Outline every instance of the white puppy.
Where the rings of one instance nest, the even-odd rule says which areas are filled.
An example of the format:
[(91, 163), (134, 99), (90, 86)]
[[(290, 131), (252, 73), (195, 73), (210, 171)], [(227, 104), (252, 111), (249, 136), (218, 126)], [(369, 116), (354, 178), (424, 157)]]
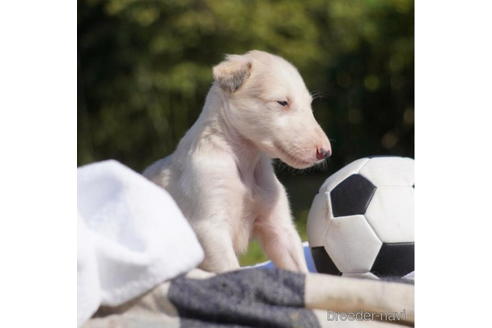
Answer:
[(271, 158), (278, 158), (294, 168), (306, 168), (320, 162), (331, 154), (331, 147), (327, 137), (314, 118), (311, 107), (312, 98), (296, 68), (284, 59), (268, 53), (254, 50), (242, 55), (228, 55), (225, 60), (213, 68), (214, 82), (207, 96), (201, 115), (182, 139), (173, 154), (156, 162), (145, 170), (144, 175), (170, 192), (195, 231), (205, 251), (205, 258), (201, 266), (205, 270), (219, 272), (239, 268), (237, 254), (246, 251), (251, 236), (257, 238), (268, 256), (279, 268), (307, 272), (300, 238), (294, 227), (285, 190), (275, 175), (271, 162)]

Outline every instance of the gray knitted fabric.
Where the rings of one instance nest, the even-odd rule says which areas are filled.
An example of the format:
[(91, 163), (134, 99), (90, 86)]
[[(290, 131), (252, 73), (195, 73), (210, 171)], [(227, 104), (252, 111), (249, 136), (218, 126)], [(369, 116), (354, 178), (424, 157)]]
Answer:
[(265, 270), (255, 269), (248, 269), (226, 273), (207, 279), (190, 279), (183, 276), (173, 279), (169, 291), (168, 297), (177, 309), (181, 320), (181, 327), (321, 327), (312, 311), (304, 308), (305, 275), (278, 269)]

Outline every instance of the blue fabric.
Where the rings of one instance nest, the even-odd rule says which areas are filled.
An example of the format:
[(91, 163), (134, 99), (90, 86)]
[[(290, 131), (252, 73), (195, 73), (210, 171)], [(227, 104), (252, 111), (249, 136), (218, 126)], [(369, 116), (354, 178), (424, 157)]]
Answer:
[[(311, 253), (310, 247), (305, 242), (303, 245), (304, 250), (304, 254), (307, 264), (309, 272), (317, 273)], [(255, 267), (257, 268), (266, 269), (276, 268), (275, 264), (272, 263), (274, 262), (269, 261), (267, 262), (261, 263), (256, 265)]]

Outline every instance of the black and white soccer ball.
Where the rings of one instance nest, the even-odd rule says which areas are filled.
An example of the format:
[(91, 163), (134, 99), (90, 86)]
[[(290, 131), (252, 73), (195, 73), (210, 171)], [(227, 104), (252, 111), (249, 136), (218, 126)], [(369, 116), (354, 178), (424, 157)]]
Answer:
[(308, 236), (314, 262), (318, 272), (338, 275), (390, 279), (413, 276), (414, 266), (414, 160), (410, 158), (396, 157), (374, 157), (356, 160), (330, 176), (322, 185), (312, 204), (308, 218)]

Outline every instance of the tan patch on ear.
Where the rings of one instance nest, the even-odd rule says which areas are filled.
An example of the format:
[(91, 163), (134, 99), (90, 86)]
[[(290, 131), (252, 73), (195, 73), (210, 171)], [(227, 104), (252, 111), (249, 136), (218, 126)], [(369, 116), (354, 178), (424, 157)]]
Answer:
[(224, 91), (230, 92), (234, 92), (240, 88), (249, 77), (251, 73), (252, 63), (246, 59), (242, 56), (236, 55), (229, 55), (226, 60), (217, 65), (213, 69), (213, 75), (215, 80)]

